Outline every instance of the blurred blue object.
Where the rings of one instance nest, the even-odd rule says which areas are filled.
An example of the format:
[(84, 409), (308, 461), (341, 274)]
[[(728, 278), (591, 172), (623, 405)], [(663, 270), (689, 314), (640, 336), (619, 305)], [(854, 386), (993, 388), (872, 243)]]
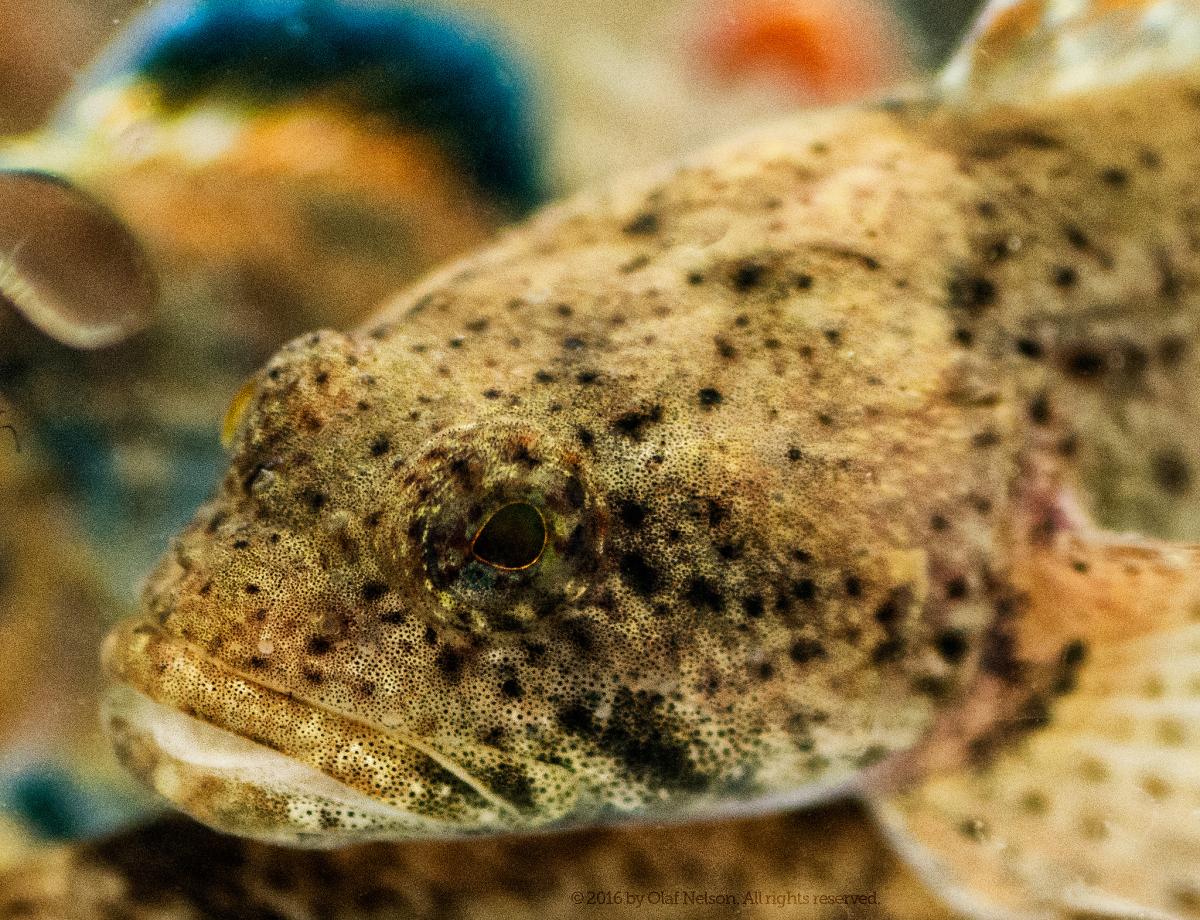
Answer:
[(394, 121), (404, 128), (430, 134), (449, 151), (479, 186), (524, 214), (545, 197), (544, 163), (528, 79), (501, 40), (471, 21), (442, 9), (409, 5), (365, 6), (326, 0), (193, 0), (157, 6), (129, 29), (84, 82), (88, 88), (122, 75), (140, 75), (159, 87), (165, 108), (181, 108), (208, 97), (226, 97), (252, 105), (277, 105), (313, 97)]
[(54, 763), (35, 763), (5, 777), (0, 783), (0, 810), (17, 819), (34, 838), (49, 842), (73, 840), (101, 835), (124, 825), (144, 808), (118, 792), (81, 781), (67, 767)]

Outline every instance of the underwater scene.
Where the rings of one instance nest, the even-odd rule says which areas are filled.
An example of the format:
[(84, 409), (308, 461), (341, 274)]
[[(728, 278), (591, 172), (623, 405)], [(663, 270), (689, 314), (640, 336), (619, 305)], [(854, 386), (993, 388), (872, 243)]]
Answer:
[(1200, 0), (7, 0), (0, 16), (0, 920), (756, 920), (1200, 920)]

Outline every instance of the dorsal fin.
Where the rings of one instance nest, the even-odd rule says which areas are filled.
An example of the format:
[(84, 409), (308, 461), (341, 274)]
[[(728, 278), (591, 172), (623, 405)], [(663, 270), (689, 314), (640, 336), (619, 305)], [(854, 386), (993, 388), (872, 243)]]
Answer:
[(1044, 97), (1129, 82), (1149, 72), (1179, 70), (1200, 65), (1200, 3), (1195, 0), (990, 0), (962, 48), (945, 69), (940, 82), (943, 95), (952, 102), (972, 106), (999, 103), (1019, 103)]

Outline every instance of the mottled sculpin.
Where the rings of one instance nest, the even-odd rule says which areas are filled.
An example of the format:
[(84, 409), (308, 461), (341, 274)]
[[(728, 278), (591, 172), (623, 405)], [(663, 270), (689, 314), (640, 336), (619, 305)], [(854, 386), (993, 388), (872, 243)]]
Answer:
[(232, 462), (217, 494), (179, 538), (147, 587), (143, 611), (108, 639), (108, 727), (125, 763), (162, 794), (202, 822), (238, 834), (300, 846), (730, 817), (809, 805), (848, 793), (871, 803), (897, 849), (939, 893), (970, 916), (1200, 916), (1198, 583), (1197, 538), (1199, 226), (1200, 6), (1192, 2), (1024, 2), (994, 5), (936, 88), (889, 105), (796, 117), (549, 209), (487, 249), (419, 283), (354, 332), (312, 332), (282, 349), (253, 380), (230, 421)]

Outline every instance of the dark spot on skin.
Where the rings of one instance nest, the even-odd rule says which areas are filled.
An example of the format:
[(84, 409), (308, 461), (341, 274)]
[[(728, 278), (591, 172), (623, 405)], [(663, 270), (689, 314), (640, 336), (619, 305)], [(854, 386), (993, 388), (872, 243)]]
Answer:
[(1064, 235), (1072, 247), (1078, 250), (1087, 250), (1090, 246), (1090, 241), (1088, 237), (1081, 228), (1073, 224), (1068, 224), (1063, 229)]
[(800, 664), (804, 664), (814, 660), (827, 658), (827, 651), (820, 642), (808, 639), (797, 639), (790, 647), (789, 654), (793, 662)]
[(872, 660), (874, 664), (883, 664), (895, 662), (904, 656), (905, 644), (902, 639), (894, 638), (882, 641), (873, 649)]
[(974, 335), (970, 330), (960, 327), (954, 330), (953, 337), (955, 342), (960, 346), (966, 348), (970, 348), (974, 342)]
[(1152, 468), (1154, 480), (1163, 491), (1172, 495), (1184, 495), (1191, 489), (1193, 477), (1188, 461), (1184, 454), (1177, 449), (1167, 449), (1152, 456)]
[(968, 593), (968, 584), (965, 578), (958, 576), (949, 580), (946, 585), (946, 597), (951, 600), (960, 600), (966, 597)]
[(805, 273), (800, 273), (795, 278), (795, 284), (798, 290), (807, 291), (813, 287), (814, 283), (814, 279), (812, 275)]
[(951, 281), (949, 292), (951, 307), (963, 309), (972, 314), (977, 314), (990, 307), (997, 301), (997, 290), (995, 284), (989, 279), (980, 276), (956, 277)]
[(580, 385), (590, 385), (596, 382), (600, 376), (599, 372), (592, 370), (585, 370), (577, 373), (576, 380)]
[(1123, 188), (1128, 184), (1129, 178), (1129, 174), (1125, 169), (1118, 167), (1109, 167), (1101, 171), (1100, 176), (1101, 180), (1107, 184), (1115, 188)]
[(319, 385), (323, 385), (327, 383), (329, 379), (329, 374), (325, 371), (320, 371), (313, 378), (315, 383)]
[(596, 644), (595, 627), (592, 621), (585, 617), (580, 616), (562, 622), (562, 630), (565, 637), (580, 650), (586, 652), (594, 648)]
[(941, 658), (949, 664), (955, 665), (961, 662), (969, 650), (969, 644), (965, 633), (960, 630), (950, 629), (944, 631), (937, 636), (935, 644), (936, 649)]
[(787, 452), (787, 457), (790, 462), (799, 462), (803, 457), (802, 451), (796, 447), (790, 447)]
[(662, 420), (662, 409), (658, 405), (647, 411), (634, 411), (628, 412), (618, 417), (613, 424), (617, 431), (630, 437), (638, 438), (646, 427)]
[(582, 349), (586, 346), (584, 340), (578, 337), (571, 336), (564, 339), (563, 344), (564, 349), (571, 351), (577, 351)]
[(748, 596), (743, 601), (743, 609), (746, 615), (752, 619), (760, 619), (764, 612), (764, 602), (762, 596), (757, 594)]
[(986, 449), (994, 447), (1000, 443), (1000, 434), (991, 428), (973, 435), (972, 439), (972, 443), (975, 448)]
[(816, 593), (816, 584), (811, 578), (803, 578), (794, 582), (791, 589), (792, 596), (799, 600), (806, 602), (810, 602), (815, 599)]
[(1104, 354), (1084, 346), (1081, 346), (1070, 350), (1064, 355), (1063, 364), (1067, 373), (1074, 377), (1082, 379), (1093, 378), (1099, 375), (1106, 369), (1107, 361)]
[(400, 611), (390, 611), (381, 615), (380, 619), (383, 624), (390, 625), (399, 625), (407, 620), (406, 614)]
[(653, 594), (659, 585), (659, 576), (657, 571), (649, 565), (640, 553), (632, 552), (625, 554), (621, 559), (619, 565), (620, 574), (625, 582), (633, 590), (640, 595), (649, 596)]
[(930, 525), (931, 529), (937, 532), (943, 532), (947, 530), (949, 526), (949, 522), (944, 516), (937, 514), (931, 516), (930, 521)]
[(1172, 368), (1178, 366), (1183, 360), (1187, 353), (1188, 343), (1186, 339), (1180, 336), (1170, 336), (1163, 339), (1158, 346), (1158, 355), (1159, 359), (1165, 367)]
[(367, 582), (362, 589), (362, 596), (365, 601), (370, 602), (376, 601), (383, 597), (388, 591), (388, 585), (378, 582)]
[(1044, 356), (1044, 349), (1040, 342), (1034, 339), (1022, 337), (1016, 341), (1016, 348), (1019, 354), (1032, 360), (1037, 360)]
[(581, 428), (577, 430), (577, 436), (582, 446), (586, 448), (590, 448), (594, 446), (595, 438), (591, 431), (585, 428)]
[(655, 213), (649, 212), (644, 212), (633, 219), (625, 225), (624, 232), (630, 235), (651, 235), (657, 233), (660, 228), (660, 219)]
[(856, 576), (852, 575), (845, 579), (844, 587), (847, 595), (851, 597), (858, 597), (862, 595), (863, 586), (860, 578)]
[(720, 405), (723, 400), (722, 394), (717, 390), (711, 387), (701, 388), (698, 394), (699, 401), (702, 406), (710, 408)]
[(708, 523), (711, 529), (718, 527), (729, 517), (729, 510), (715, 500), (709, 499), (706, 504)]
[(655, 786), (699, 791), (707, 785), (706, 779), (692, 764), (685, 738), (685, 728), (665, 713), (664, 698), (659, 694), (620, 688), (612, 701), (612, 714), (599, 739), (600, 747), (624, 763), (634, 776)]
[(234, 550), (245, 550), (250, 546), (249, 541), (243, 539), (235, 540), (232, 545)]
[(448, 645), (442, 648), (435, 659), (436, 666), (449, 681), (453, 682), (458, 680), (461, 676), (463, 664), (463, 657), (461, 652)]
[(433, 647), (437, 645), (438, 641), (438, 636), (436, 631), (433, 626), (427, 626), (424, 633), (424, 641), (428, 646)]
[(686, 279), (688, 284), (694, 286), (698, 286), (703, 284), (705, 279), (704, 275), (700, 272), (696, 271), (692, 271), (687, 274)]
[(576, 703), (565, 707), (557, 713), (559, 722), (565, 730), (573, 734), (582, 735), (591, 735), (595, 730), (595, 722), (592, 710), (581, 704)]
[(688, 603), (699, 610), (709, 610), (715, 612), (721, 612), (725, 605), (724, 599), (715, 583), (709, 579), (701, 577), (692, 580), (685, 596)]
[(330, 651), (332, 644), (328, 638), (320, 636), (314, 636), (307, 642), (307, 650), (309, 654), (318, 656), (326, 654)]
[(544, 370), (538, 370), (534, 375), (534, 380), (539, 383), (549, 383), (554, 382), (555, 378), (554, 375)]
[(635, 530), (641, 527), (647, 518), (649, 511), (645, 506), (637, 502), (629, 500), (622, 500), (618, 505), (618, 514), (623, 524), (627, 527)]
[(520, 699), (524, 694), (523, 689), (519, 681), (515, 678), (510, 677), (503, 682), (501, 686), (501, 691), (504, 696), (511, 699)]
[(1070, 641), (1060, 652), (1052, 692), (1060, 696), (1073, 692), (1077, 685), (1079, 670), (1085, 662), (1087, 657), (1087, 645), (1081, 640)]
[(767, 270), (761, 265), (751, 261), (740, 263), (731, 274), (731, 283), (736, 291), (743, 293), (749, 292), (761, 284), (764, 279)]
[(252, 583), (247, 583), (244, 587), (244, 592), (248, 595), (255, 595), (259, 594), (261, 589), (259, 585)]
[(377, 458), (382, 456), (390, 451), (391, 447), (390, 440), (385, 436), (380, 435), (370, 446), (370, 455)]
[(1066, 289), (1074, 287), (1078, 281), (1078, 272), (1072, 267), (1063, 266), (1055, 269), (1053, 276), (1053, 281), (1056, 286)]
[(306, 494), (306, 501), (311, 511), (315, 512), (319, 512), (328, 504), (328, 497), (325, 493), (317, 491), (311, 491)]

